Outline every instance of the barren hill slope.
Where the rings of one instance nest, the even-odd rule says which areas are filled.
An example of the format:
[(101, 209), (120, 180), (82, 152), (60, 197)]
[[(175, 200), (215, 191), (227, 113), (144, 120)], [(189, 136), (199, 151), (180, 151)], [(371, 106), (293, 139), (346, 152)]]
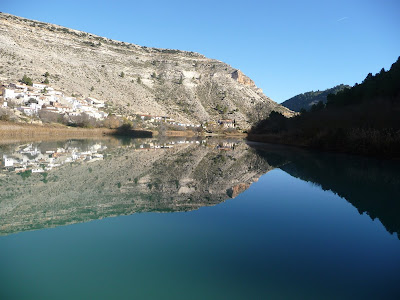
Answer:
[(241, 72), (222, 62), (207, 58), (197, 53), (177, 50), (150, 48), (122, 42), (59, 26), (26, 19), (7, 14), (0, 13), (0, 77), (9, 80), (19, 80), (25, 73), (36, 82), (42, 82), (44, 72), (50, 72), (50, 85), (64, 91), (67, 95), (78, 94), (85, 96), (89, 95), (107, 101), (117, 112), (132, 113), (149, 113), (155, 115), (167, 115), (179, 121), (203, 122), (225, 118), (235, 119), (241, 128), (248, 128), (251, 122), (260, 117), (265, 117), (270, 111), (274, 110), (290, 116), (292, 112), (273, 101), (263, 94), (262, 90), (256, 87), (253, 81)]

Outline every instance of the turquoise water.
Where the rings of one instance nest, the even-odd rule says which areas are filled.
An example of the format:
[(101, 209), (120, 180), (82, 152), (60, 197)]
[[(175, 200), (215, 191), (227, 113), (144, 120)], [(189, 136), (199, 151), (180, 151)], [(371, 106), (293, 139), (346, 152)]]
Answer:
[[(170, 186), (160, 179), (159, 186), (149, 188), (148, 181), (128, 189), (128, 182), (120, 182), (120, 187), (112, 185), (124, 199), (133, 199), (130, 209), (118, 211), (114, 205), (111, 213), (104, 212), (86, 220), (86, 211), (64, 222), (66, 226), (42, 222), (36, 213), (31, 222), (37, 230), (20, 226), (26, 219), (19, 219), (17, 212), (33, 211), (39, 206), (59, 219), (59, 211), (69, 208), (66, 198), (59, 198), (60, 202), (44, 204), (35, 188), (34, 174), (24, 181), (19, 175), (13, 175), (41, 201), (22, 204), (10, 211), (11, 201), (19, 202), (22, 196), (18, 194), (5, 201), (4, 193), (0, 205), (5, 219), (17, 221), (13, 225), (2, 222), (3, 234), (0, 238), (0, 299), (398, 299), (400, 294), (399, 278), (400, 270), (400, 242), (398, 236), (399, 189), (396, 163), (342, 156), (318, 154), (271, 148), (253, 149), (240, 142), (231, 152), (221, 150), (210, 142), (201, 150), (201, 144), (184, 145), (185, 150), (167, 149), (161, 155), (155, 152), (147, 152), (158, 160), (149, 162), (143, 156), (141, 161), (154, 167), (138, 180), (137, 185), (146, 178), (154, 178), (159, 171), (161, 178), (166, 178), (170, 171), (161, 171), (169, 160), (173, 166), (177, 158), (196, 161), (200, 154), (205, 155), (200, 163), (186, 165), (181, 174), (175, 169), (174, 176), (181, 178)], [(218, 189), (206, 190), (216, 184), (223, 189), (256, 169), (258, 180), (251, 179), (251, 184), (232, 198), (220, 196)], [(51, 189), (52, 172), (72, 172), (77, 168), (87, 168), (86, 164), (80, 163), (48, 172), (49, 183), (38, 182), (39, 188)], [(105, 167), (104, 163), (119, 163), (115, 151), (109, 160), (92, 162), (90, 174), (95, 177)], [(217, 164), (219, 179), (206, 176), (198, 170), (208, 162), (207, 171)], [(125, 152), (116, 147), (123, 163), (137, 158), (142, 152), (124, 157), (133, 148), (123, 148)], [(112, 192), (105, 189), (97, 201), (117, 201)], [(164, 198), (151, 199), (143, 196), (147, 187), (149, 192)], [(182, 194), (190, 200), (183, 210)], [(59, 173), (55, 173), (63, 185), (67, 184)], [(103, 185), (92, 182), (93, 189)], [(79, 207), (76, 196), (72, 204)], [(247, 163), (243, 170), (239, 167), (241, 163)], [(2, 188), (7, 181), (3, 175)], [(200, 186), (205, 177), (209, 180)], [(365, 201), (360, 203), (359, 194)], [(14, 210), (14, 219), (9, 217)]]

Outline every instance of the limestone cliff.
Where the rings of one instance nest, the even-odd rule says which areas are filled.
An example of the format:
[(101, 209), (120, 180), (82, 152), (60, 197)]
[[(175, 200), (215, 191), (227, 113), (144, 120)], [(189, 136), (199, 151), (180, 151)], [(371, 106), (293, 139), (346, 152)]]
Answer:
[(0, 13), (0, 76), (8, 80), (20, 80), (24, 74), (32, 78), (34, 82), (42, 82), (44, 73), (49, 72), (50, 85), (64, 91), (69, 97), (71, 94), (95, 97), (106, 101), (116, 113), (140, 113), (169, 116), (179, 121), (202, 122), (217, 120), (223, 118), (235, 119), (237, 124), (244, 129), (249, 128), (252, 122), (256, 121), (257, 111), (263, 109), (265, 115), (274, 109), (288, 116), (293, 115), (291, 111), (268, 98), (260, 89), (256, 87), (253, 81), (239, 71), (220, 61), (208, 58), (198, 53), (177, 50), (150, 48), (113, 40), (77, 30), (70, 29), (56, 25), (26, 19), (7, 14)]
[(232, 78), (235, 80), (239, 83), (245, 85), (253, 87), (255, 87), (255, 83), (248, 77), (243, 74), (240, 70), (235, 70), (232, 74)]

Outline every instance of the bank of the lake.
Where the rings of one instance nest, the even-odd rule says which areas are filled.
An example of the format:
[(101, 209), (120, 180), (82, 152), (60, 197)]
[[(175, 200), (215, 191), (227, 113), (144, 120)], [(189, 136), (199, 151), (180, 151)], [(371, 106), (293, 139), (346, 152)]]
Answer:
[(320, 131), (314, 134), (304, 134), (293, 132), (267, 133), (249, 133), (246, 138), (248, 141), (292, 146), (323, 151), (375, 157), (389, 159), (400, 159), (400, 132), (382, 131), (371, 129), (353, 129), (348, 131), (340, 130), (333, 131), (331, 130)]
[(102, 127), (98, 128), (87, 128), (66, 126), (58, 123), (44, 124), (39, 124), (17, 123), (0, 121), (0, 137), (3, 139), (13, 140), (11, 139), (19, 140), (37, 138), (42, 139), (61, 138), (85, 138), (105, 136), (125, 136), (137, 138), (151, 138), (152, 136), (179, 137), (187, 137), (189, 138), (197, 136), (205, 137), (238, 138), (246, 138), (246, 133), (237, 131), (233, 132), (224, 131), (214, 132), (207, 132), (203, 131), (199, 132), (190, 130), (184, 130), (180, 131), (176, 130), (168, 130), (161, 132), (156, 130), (138, 129), (126, 129), (122, 127), (115, 129), (106, 128)]
[(121, 135), (133, 137), (151, 137), (153, 132), (146, 130), (126, 130), (103, 128), (84, 128), (67, 126), (55, 123), (49, 124), (30, 124), (6, 122), (0, 121), (0, 137), (3, 139), (20, 139), (18, 140), (29, 138), (48, 138), (61, 137), (65, 138), (78, 137), (96, 137), (108, 135)]

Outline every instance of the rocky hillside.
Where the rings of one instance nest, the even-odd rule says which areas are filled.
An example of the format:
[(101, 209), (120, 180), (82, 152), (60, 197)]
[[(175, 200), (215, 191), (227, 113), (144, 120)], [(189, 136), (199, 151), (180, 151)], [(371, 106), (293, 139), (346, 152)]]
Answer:
[(351, 87), (347, 85), (341, 84), (332, 88), (321, 91), (312, 91), (297, 95), (283, 102), (282, 105), (294, 111), (298, 112), (302, 109), (309, 110), (311, 109), (312, 105), (316, 104), (320, 101), (326, 104), (327, 100), (327, 96), (330, 94), (335, 94), (340, 91), (345, 90), (343, 89)]
[(224, 118), (235, 119), (241, 128), (248, 128), (257, 118), (267, 116), (271, 110), (278, 111), (289, 117), (293, 113), (264, 95), (262, 90), (256, 87), (253, 81), (238, 70), (220, 61), (208, 58), (198, 53), (177, 50), (150, 48), (122, 42), (51, 24), (26, 19), (7, 14), (0, 13), (0, 76), (6, 80), (19, 80), (25, 73), (36, 82), (42, 82), (44, 72), (50, 72), (50, 85), (71, 94), (96, 97), (106, 101), (115, 112), (124, 113), (149, 113), (153, 115), (167, 115), (179, 121), (204, 122)]

